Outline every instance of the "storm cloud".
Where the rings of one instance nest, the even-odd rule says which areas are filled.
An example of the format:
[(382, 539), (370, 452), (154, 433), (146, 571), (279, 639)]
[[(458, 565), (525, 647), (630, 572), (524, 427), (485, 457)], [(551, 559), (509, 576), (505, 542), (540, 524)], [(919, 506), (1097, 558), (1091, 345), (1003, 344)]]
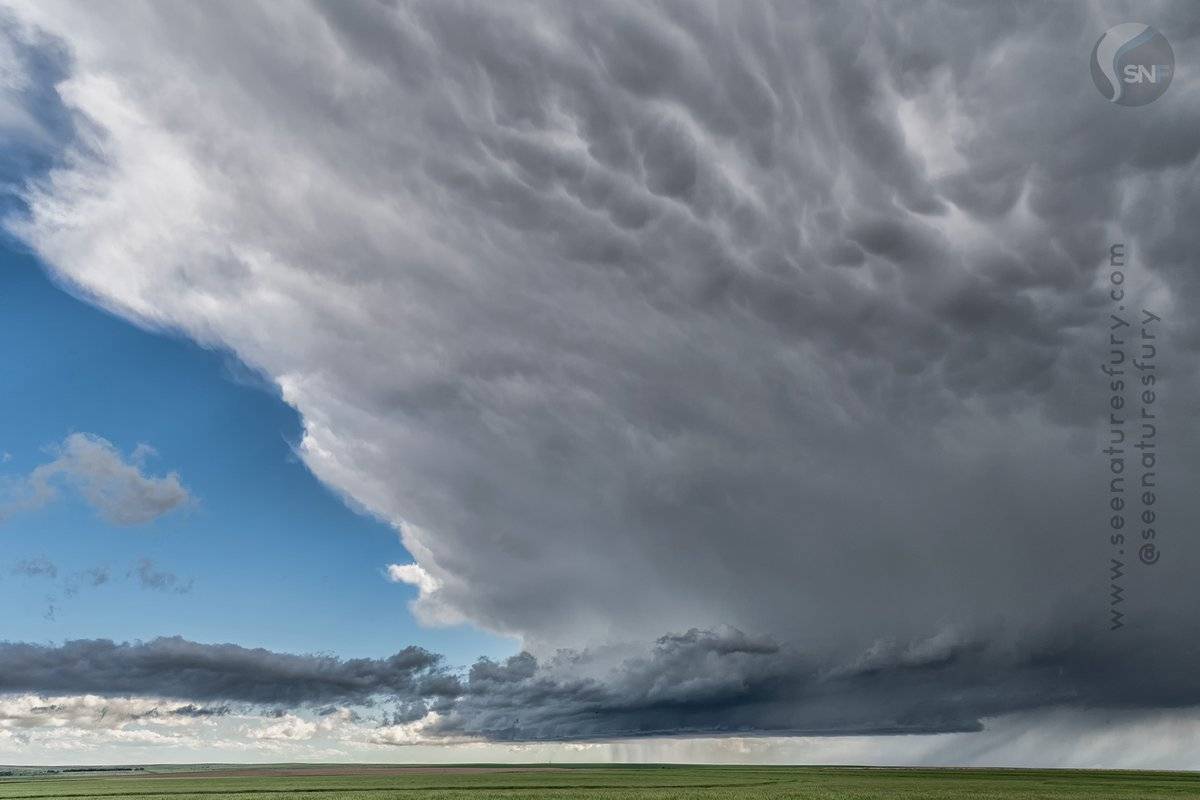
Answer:
[[(1067, 643), (1034, 651), (944, 636), (923, 642), (878, 647), (851, 662), (836, 665), (772, 641), (729, 630), (697, 631), (661, 637), (649, 651), (614, 663), (602, 653), (563, 653), (541, 665), (526, 653), (502, 663), (481, 662), (471, 669), (456, 700), (431, 705), (440, 715), (427, 734), (473, 734), (499, 740), (589, 739), (662, 735), (831, 735), (969, 732), (982, 730), (986, 719), (1033, 709), (1068, 706), (1086, 709), (1174, 708), (1200, 693), (1200, 680), (1189, 670), (1164, 671), (1153, 685), (1141, 680), (1143, 661), (1096, 637), (1080, 636)], [(1179, 663), (1195, 663), (1200, 654), (1194, 644), (1185, 644), (1165, 655)]]
[(438, 664), (438, 657), (412, 646), (386, 659), (339, 659), (334, 657), (283, 654), (229, 644), (205, 645), (175, 637), (135, 643), (116, 643), (105, 640), (75, 640), (56, 647), (22, 643), (0, 643), (0, 691), (167, 697), (193, 701), (227, 700), (266, 705), (297, 705), (337, 702), (366, 702), (379, 695), (404, 696), (413, 694), (419, 678)]
[[(7, 223), (77, 292), (129, 319), (227, 348), (272, 380), (304, 419), (303, 462), (346, 499), (393, 524), (416, 563), (392, 565), (391, 579), (417, 585), (416, 614), (432, 624), (465, 621), (520, 638), (533, 654), (437, 679), (448, 688), (433, 700), (414, 688), (428, 653), (387, 661), (322, 661), (222, 646), (245, 669), (225, 675), (202, 646), (167, 639), (146, 645), (67, 644), (62, 652), (90, 653), (57, 691), (145, 691), (196, 699), (321, 703), (391, 692), (436, 713), (444, 732), (516, 739), (721, 730), (826, 731), (972, 730), (989, 713), (1050, 705), (1179, 707), (1199, 703), (1194, 652), (1178, 640), (1197, 623), (1192, 570), (1198, 544), (1181, 525), (1200, 517), (1194, 411), (1200, 282), (1196, 280), (1200, 82), (1181, 69), (1164, 98), (1138, 110), (1109, 105), (1092, 87), (1086, 57), (1109, 24), (1152, 15), (1183, 63), (1200, 40), (1196, 14), (1186, 3), (1130, 4), (456, 3), (233, 5), (218, 15), (184, 3), (85, 5), (14, 2), (17, 35), (60, 40), (69, 56), (56, 96), (76, 123), (56, 167), (26, 187), (27, 211)], [(1175, 524), (1153, 573), (1129, 570), (1126, 631), (1107, 634), (1110, 585), (1104, 447), (1107, 251), (1114, 240), (1132, 252), (1130, 306), (1158, 313), (1171, 376), (1159, 408), (1173, 442), (1159, 478)], [(31, 661), (10, 688), (35, 684), (58, 650), (8, 644)], [(152, 670), (157, 658), (200, 660), (196, 687)]]
[[(1194, 670), (1163, 671), (1153, 683), (1142, 680), (1143, 661), (1099, 638), (1083, 637), (1035, 652), (945, 636), (911, 645), (879, 646), (851, 662), (833, 664), (767, 638), (723, 629), (667, 635), (645, 649), (607, 647), (588, 651), (562, 651), (543, 661), (526, 652), (499, 662), (482, 658), (466, 671), (448, 669), (439, 657), (413, 646), (385, 659), (342, 659), (191, 642), (176, 637), (135, 644), (83, 639), (56, 646), (0, 643), (0, 692), (163, 698), (175, 701), (174, 715), (201, 717), (228, 714), (230, 702), (248, 714), (258, 708), (285, 717), (310, 734), (317, 729), (289, 712), (358, 716), (333, 706), (358, 706), (383, 738), (403, 731), (400, 743), (475, 740), (504, 742), (591, 740), (669, 735), (717, 736), (908, 734), (982, 731), (985, 719), (1049, 707), (1096, 709), (1177, 708), (1200, 691), (1200, 679)], [(1200, 657), (1195, 644), (1182, 644), (1168, 655), (1182, 664)]]

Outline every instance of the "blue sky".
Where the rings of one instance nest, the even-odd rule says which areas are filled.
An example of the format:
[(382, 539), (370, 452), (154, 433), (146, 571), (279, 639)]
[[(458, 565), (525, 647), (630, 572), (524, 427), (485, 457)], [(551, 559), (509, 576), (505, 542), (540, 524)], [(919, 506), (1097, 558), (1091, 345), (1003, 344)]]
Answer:
[[(510, 642), (467, 628), (420, 629), (406, 608), (416, 589), (384, 579), (385, 565), (411, 560), (390, 526), (354, 511), (315, 479), (292, 453), (301, 431), (298, 416), (261, 380), (226, 353), (209, 351), (174, 335), (144, 331), (75, 298), (53, 283), (33, 258), (6, 243), (0, 251), (0, 335), (5, 387), (0, 399), (1, 475), (12, 482), (53, 457), (47, 451), (75, 431), (109, 439), (126, 457), (141, 443), (158, 451), (145, 462), (145, 472), (158, 476), (175, 470), (195, 501), (143, 526), (112, 526), (69, 491), (44, 508), (17, 513), (0, 525), (0, 602), (6, 610), (3, 639), (33, 641), (99, 637), (119, 640), (174, 635), (205, 642), (231, 641), (293, 652), (328, 651), (347, 656), (383, 656), (414, 642), (445, 655), (451, 663), (469, 663), (480, 655), (504, 655), (514, 650)], [(184, 593), (143, 588), (126, 574), (145, 557), (192, 589)], [(67, 597), (63, 583), (71, 573), (106, 566), (114, 579)], [(45, 558), (58, 569), (58, 579), (12, 573), (18, 562)]]

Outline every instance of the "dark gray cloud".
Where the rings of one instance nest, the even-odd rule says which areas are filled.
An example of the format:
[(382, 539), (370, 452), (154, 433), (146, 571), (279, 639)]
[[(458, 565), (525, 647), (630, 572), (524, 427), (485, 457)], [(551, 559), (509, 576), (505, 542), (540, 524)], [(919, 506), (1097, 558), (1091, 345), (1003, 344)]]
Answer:
[(116, 643), (105, 640), (77, 640), (54, 646), (7, 642), (0, 645), (0, 692), (33, 691), (50, 693), (169, 697), (201, 703), (226, 700), (249, 703), (290, 705), (366, 702), (379, 695), (414, 696), (421, 679), (438, 665), (438, 657), (412, 646), (386, 659), (343, 659), (327, 656), (285, 654), (227, 644), (200, 644), (175, 637), (135, 643)]
[[(540, 666), (527, 653), (502, 663), (479, 663), (471, 670), (457, 699), (433, 705), (444, 714), (430, 731), (445, 734), (473, 734), (501, 740), (600, 738), (663, 735), (750, 735), (773, 734), (826, 735), (966, 732), (982, 730), (984, 719), (1044, 707), (1106, 708), (1175, 707), (1200, 701), (1200, 682), (1190, 670), (1163, 674), (1155, 684), (1139, 680), (1142, 660), (1099, 636), (1080, 636), (1067, 643), (1031, 649), (949, 638), (880, 647), (853, 662), (834, 666), (788, 647), (733, 631), (694, 631), (661, 638), (648, 654), (623, 660), (616, 668), (599, 671), (595, 654), (564, 653)], [(1197, 646), (1184, 644), (1169, 655), (1183, 664), (1200, 657)]]
[[(415, 562), (388, 572), (420, 589), (416, 612), (430, 622), (465, 620), (520, 637), (540, 659), (479, 667), (442, 724), (495, 737), (751, 727), (776, 730), (961, 729), (999, 708), (1056, 703), (1182, 705), (1200, 700), (1184, 674), (1196, 661), (1179, 639), (1197, 623), (1192, 569), (1200, 546), (1181, 526), (1200, 516), (1195, 408), (1200, 287), (1196, 275), (1200, 83), (1182, 68), (1164, 98), (1139, 110), (1112, 107), (1092, 87), (1086, 57), (1104, 28), (1130, 18), (1153, 19), (1185, 64), (1200, 38), (1188, 3), (727, 3), (414, 4), (240, 4), (219, 15), (180, 5), (21, 5), (19, 19), (64, 42), (72, 61), (60, 102), (97, 133), (27, 193), (30, 215), (8, 221), (66, 283), (124, 317), (225, 346), (274, 383), (305, 420), (304, 463), (354, 503), (396, 524)], [(1173, 442), (1159, 479), (1174, 521), (1160, 565), (1127, 570), (1129, 629), (1105, 639), (1109, 590), (1103, 448), (1106, 250), (1114, 237), (1130, 245), (1130, 304), (1159, 310), (1171, 378), (1159, 412)], [(779, 642), (777, 653), (668, 638), (613, 675), (596, 673), (605, 647), (726, 624)], [(679, 671), (683, 653), (745, 679), (744, 685)], [(662, 700), (656, 679), (713, 694)], [(1152, 680), (1122, 687), (1135, 655)], [(555, 663), (560, 645), (594, 655)], [(920, 659), (955, 642), (945, 664)]]
[[(1033, 649), (943, 636), (931, 641), (883, 644), (850, 663), (833, 664), (768, 639), (728, 629), (663, 636), (648, 651), (564, 651), (542, 662), (526, 652), (501, 662), (480, 660), (464, 674), (444, 669), (438, 656), (411, 647), (387, 659), (342, 659), (195, 643), (176, 638), (133, 644), (85, 639), (54, 647), (7, 643), (0, 646), (0, 690), (191, 699), (170, 713), (188, 716), (225, 715), (231, 702), (270, 708), (277, 718), (304, 707), (324, 717), (338, 710), (325, 704), (374, 705), (369, 715), (388, 726), (426, 722), (421, 734), (428, 739), (469, 737), (497, 741), (547, 741), (675, 735), (827, 735), (968, 732), (981, 730), (986, 718), (1049, 707), (1120, 710), (1153, 707), (1173, 708), (1200, 702), (1200, 678), (1194, 670), (1178, 670), (1143, 681), (1144, 661), (1102, 636), (1083, 636)], [(1169, 654), (1181, 664), (1200, 659), (1200, 646), (1181, 642)]]

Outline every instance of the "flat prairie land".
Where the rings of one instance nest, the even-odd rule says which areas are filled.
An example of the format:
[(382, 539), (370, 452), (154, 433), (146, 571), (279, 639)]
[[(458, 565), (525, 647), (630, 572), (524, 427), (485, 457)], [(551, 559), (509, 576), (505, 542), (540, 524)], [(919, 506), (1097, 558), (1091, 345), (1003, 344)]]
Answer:
[(810, 800), (988, 800), (1200, 798), (1200, 773), (976, 769), (690, 766), (654, 765), (625, 766), (493, 765), (447, 766), (348, 765), (293, 765), (209, 765), (133, 768), (127, 772), (90, 773), (77, 768), (67, 771), (3, 768), (12, 774), (0, 778), (0, 798), (141, 798), (145, 800), (388, 800), (392, 798), (539, 800), (684, 800), (803, 799)]

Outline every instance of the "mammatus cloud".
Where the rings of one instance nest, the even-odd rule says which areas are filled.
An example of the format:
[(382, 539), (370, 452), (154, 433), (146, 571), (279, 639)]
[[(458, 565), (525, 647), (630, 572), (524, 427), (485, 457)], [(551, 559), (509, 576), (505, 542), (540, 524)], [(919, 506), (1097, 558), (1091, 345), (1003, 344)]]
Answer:
[(147, 523), (188, 502), (191, 498), (174, 471), (162, 477), (144, 474), (142, 462), (153, 450), (141, 444), (127, 461), (109, 441), (91, 434), (75, 433), (66, 437), (54, 451), (55, 459), (39, 466), (9, 491), (11, 496), (6, 505), (0, 507), (0, 520), (17, 511), (41, 507), (57, 498), (60, 485), (74, 490), (105, 520), (116, 525), (134, 525)]
[[(83, 5), (15, 2), (18, 36), (59, 40), (69, 55), (56, 96), (79, 122), (56, 167), (27, 188), (28, 213), (8, 223), (75, 290), (129, 319), (226, 346), (275, 382), (304, 419), (303, 460), (326, 483), (396, 526), (414, 562), (389, 574), (419, 588), (416, 610), (427, 621), (464, 620), (521, 637), (539, 659), (478, 668), (457, 701), (433, 708), (442, 731), (499, 738), (597, 736), (677, 730), (965, 730), (996, 709), (1058, 704), (1183, 707), (1200, 701), (1185, 673), (1197, 606), (1188, 566), (1198, 545), (1180, 529), (1168, 560), (1130, 580), (1139, 620), (1126, 638), (1110, 637), (1101, 425), (1106, 414), (1104, 258), (1114, 238), (1136, 253), (1129, 300), (1159, 313), (1173, 368), (1161, 411), (1176, 443), (1160, 484), (1177, 520), (1199, 519), (1197, 435), (1186, 422), (1196, 387), (1200, 284), (1195, 279), (1199, 83), (1181, 71), (1162, 100), (1128, 114), (1096, 94), (1086, 61), (1098, 34), (1117, 21), (1148, 14), (1181, 53), (1198, 39), (1188, 4), (724, 4), (250, 4), (207, 15), (187, 5)], [(658, 639), (665, 631), (716, 630), (723, 624), (754, 633), (729, 646), (724, 635)], [(1121, 683), (1133, 652), (1156, 680)], [(556, 647), (618, 656), (553, 660)]]

